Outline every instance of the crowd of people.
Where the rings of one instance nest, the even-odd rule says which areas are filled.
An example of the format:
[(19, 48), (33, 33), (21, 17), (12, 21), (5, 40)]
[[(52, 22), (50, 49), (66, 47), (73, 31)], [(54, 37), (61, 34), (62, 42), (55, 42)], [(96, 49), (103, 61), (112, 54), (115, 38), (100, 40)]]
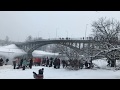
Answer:
[(48, 58), (41, 58), (43, 59), (39, 58), (32, 58), (28, 59), (24, 58), (25, 59), (21, 58), (18, 58), (18, 57), (14, 59), (13, 62), (13, 69), (18, 69), (22, 68), (24, 71), (27, 67), (31, 69), (33, 65), (34, 66), (41, 66), (52, 67), (54, 64), (54, 68), (58, 69), (57, 68), (59, 69), (60, 67), (60, 59), (59, 58), (55, 58), (55, 59), (51, 57), (51, 58), (46, 57)]
[(27, 58), (22, 59), (24, 58), (18, 58), (18, 57), (14, 59), (13, 62), (13, 67), (14, 69), (18, 69), (22, 68), (24, 71), (28, 66), (31, 70), (32, 69), (33, 63), (33, 62), (32, 58), (26, 59)]
[(48, 57), (46, 58), (38, 59), (34, 60), (35, 65), (36, 65), (36, 63), (40, 63), (38, 64), (39, 66), (42, 65), (40, 66), (52, 67), (52, 65), (55, 69), (59, 69), (61, 65), (63, 68), (79, 69), (81, 69), (85, 67), (87, 69), (93, 68), (94, 64), (93, 66), (92, 60), (90, 60), (86, 61), (82, 59), (80, 60), (74, 59), (76, 60), (62, 60), (59, 58), (51, 58), (53, 57), (49, 58)]
[(83, 69), (85, 67), (87, 69), (93, 68), (93, 65), (92, 60), (90, 60), (86, 61), (81, 59), (82, 60), (78, 60), (77, 59), (73, 60), (62, 60), (62, 64), (63, 68), (76, 69)]
[[(22, 70), (26, 70), (24, 69), (28, 68), (32, 69), (32, 66), (41, 66), (50, 67), (54, 67), (56, 69), (60, 69), (60, 66), (64, 67), (63, 68), (78, 69), (83, 69), (84, 67), (88, 69), (91, 68), (93, 68), (93, 64), (92, 61), (88, 60), (90, 61), (81, 60), (83, 59), (79, 60), (76, 59), (72, 60), (63, 60), (59, 58), (51, 58), (53, 57), (47, 58), (49, 57), (43, 58), (32, 58), (26, 59), (28, 58), (22, 58), (18, 57), (14, 59), (13, 62), (13, 69), (18, 69), (22, 68)], [(7, 64), (9, 60), (10, 59), (6, 59), (5, 62), (1, 57), (0, 62), (0, 66), (3, 66), (3, 64), (7, 65)]]
[(51, 57), (52, 58), (47, 58), (49, 57), (45, 58), (41, 58), (43, 59), (39, 58), (34, 58), (33, 61), (35, 66), (43, 66), (50, 67), (54, 66), (55, 69), (59, 69), (60, 67), (61, 62), (59, 58), (55, 58), (55, 59)]
[(54, 67), (56, 69), (60, 69), (60, 66), (64, 67), (63, 68), (78, 69), (83, 69), (84, 67), (88, 69), (93, 68), (93, 65), (92, 60), (87, 61), (83, 60), (76, 60), (78, 59), (72, 60), (62, 60), (59, 58), (55, 58), (49, 57), (51, 58), (46, 57), (48, 58), (31, 58), (27, 60), (26, 58), (22, 59), (18, 58), (15, 58), (14, 62), (13, 60), (13, 68), (16, 69), (22, 68), (24, 71), (27, 67), (31, 69), (33, 65), (34, 66), (41, 66), (50, 67)]

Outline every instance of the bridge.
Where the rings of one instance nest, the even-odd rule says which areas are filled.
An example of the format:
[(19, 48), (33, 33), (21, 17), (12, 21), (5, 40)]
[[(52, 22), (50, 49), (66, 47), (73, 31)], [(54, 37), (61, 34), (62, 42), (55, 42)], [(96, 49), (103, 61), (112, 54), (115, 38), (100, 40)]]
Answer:
[[(79, 54), (83, 54), (87, 49), (87, 52), (91, 52), (93, 53), (99, 51), (100, 51), (101, 46), (103, 45), (107, 45), (108, 44), (104, 44), (107, 42), (103, 42), (99, 40), (95, 40), (91, 38), (83, 39), (69, 39), (71, 38), (65, 39), (60, 38), (58, 39), (50, 39), (40, 40), (25, 42), (20, 43), (16, 43), (16, 47), (17, 46), (22, 49), (26, 52), (27, 52), (29, 56), (31, 56), (33, 51), (39, 48), (40, 47), (45, 46), (43, 45), (53, 44), (57, 44), (69, 47), (69, 48), (73, 49), (79, 53)], [(98, 48), (100, 49), (95, 49)], [(106, 46), (105, 47), (106, 49)]]

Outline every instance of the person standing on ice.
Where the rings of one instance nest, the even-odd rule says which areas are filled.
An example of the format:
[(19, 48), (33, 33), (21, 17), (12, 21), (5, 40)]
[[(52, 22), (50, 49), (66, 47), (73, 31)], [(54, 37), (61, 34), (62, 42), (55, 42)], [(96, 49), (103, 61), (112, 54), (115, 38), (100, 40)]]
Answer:
[(32, 69), (33, 61), (31, 57), (30, 59), (29, 68)]
[(4, 66), (3, 65), (4, 62), (2, 58), (0, 60), (0, 66)]
[(20, 67), (20, 58), (18, 58), (17, 63), (17, 67), (18, 65), (17, 69), (21, 68)]
[(48, 56), (46, 62), (46, 67), (48, 67), (49, 63), (49, 61)]
[(53, 58), (51, 56), (50, 61), (49, 67), (52, 67), (53, 62)]
[(14, 61), (13, 59), (13, 69), (16, 69), (16, 65), (17, 59), (16, 57)]
[(26, 57), (23, 61), (22, 65), (23, 69), (24, 71), (27, 65), (27, 62)]
[(21, 58), (20, 63), (20, 69), (22, 67), (23, 59), (24, 58)]
[(65, 60), (62, 60), (62, 65), (64, 69), (65, 66)]
[(85, 68), (88, 69), (88, 63), (89, 62), (85, 61)]
[(6, 66), (9, 60), (7, 57), (6, 61), (6, 65), (5, 63)]
[(57, 59), (56, 57), (53, 63), (55, 69), (56, 67), (57, 69)]
[(57, 67), (59, 70), (60, 66), (60, 59), (58, 57), (57, 62)]

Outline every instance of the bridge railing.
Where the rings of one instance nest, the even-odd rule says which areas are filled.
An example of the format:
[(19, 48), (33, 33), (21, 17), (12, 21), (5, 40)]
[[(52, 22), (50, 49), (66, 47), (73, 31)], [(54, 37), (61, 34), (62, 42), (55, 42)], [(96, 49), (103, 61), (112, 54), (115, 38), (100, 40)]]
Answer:
[[(96, 40), (94, 38), (90, 37), (85, 37), (73, 38), (65, 37), (67, 38), (50, 38), (46, 39), (36, 40), (26, 41), (29, 42), (33, 42), (40, 41), (53, 40)], [(16, 44), (21, 44), (26, 42), (16, 42), (18, 43), (13, 43)]]
[(93, 40), (95, 38), (89, 37), (85, 37), (75, 38), (71, 38), (68, 37), (64, 38), (50, 38), (46, 40)]

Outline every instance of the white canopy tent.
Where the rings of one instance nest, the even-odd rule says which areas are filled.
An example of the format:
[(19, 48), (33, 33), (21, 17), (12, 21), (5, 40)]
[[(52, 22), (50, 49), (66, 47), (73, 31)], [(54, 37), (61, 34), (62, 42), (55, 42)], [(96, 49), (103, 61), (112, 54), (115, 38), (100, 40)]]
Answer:
[(8, 64), (12, 64), (12, 62), (14, 58), (14, 57), (21, 56), (27, 54), (25, 51), (19, 48), (14, 44), (10, 44), (12, 45), (2, 46), (0, 48), (0, 54), (1, 58), (2, 56), (9, 59), (9, 60)]
[[(0, 46), (0, 58), (6, 59), (5, 58), (7, 59), (8, 57), (9, 61), (8, 64), (12, 64), (13, 59), (16, 57), (22, 56), (28, 53), (26, 53), (26, 52), (18, 47), (14, 44), (10, 44), (12, 45), (2, 46)], [(57, 56), (60, 54), (58, 53), (52, 53), (38, 50), (36, 50), (31, 54), (35, 57), (46, 57)]]
[(54, 56), (58, 56), (60, 54), (58, 53), (54, 53), (48, 52), (37, 50), (36, 50), (31, 54), (35, 57), (43, 57), (48, 56), (46, 57)]

